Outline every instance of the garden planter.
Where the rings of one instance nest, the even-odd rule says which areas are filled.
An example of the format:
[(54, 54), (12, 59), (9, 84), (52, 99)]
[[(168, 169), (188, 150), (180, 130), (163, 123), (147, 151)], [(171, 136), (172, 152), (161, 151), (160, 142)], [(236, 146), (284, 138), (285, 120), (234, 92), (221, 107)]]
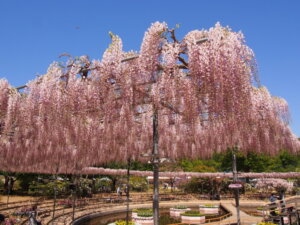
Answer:
[[(115, 222), (113, 223), (106, 224), (109, 225), (117, 225), (117, 223)], [(140, 224), (139, 224), (135, 222), (134, 225), (142, 225)], [(126, 224), (126, 223), (125, 222), (125, 224)]]
[(199, 208), (200, 213), (205, 214), (210, 214), (208, 215), (214, 214), (218, 214), (219, 212), (219, 206), (217, 205), (206, 206), (204, 205), (200, 205)]
[(180, 217), (182, 213), (186, 212), (187, 211), (192, 210), (189, 208), (184, 209), (170, 208), (170, 216), (173, 217)]
[(269, 215), (268, 211), (261, 209), (257, 209), (256, 211), (258, 215), (265, 216)]
[(132, 222), (133, 221), (136, 223), (134, 224), (147, 225), (152, 225), (154, 224), (153, 217), (154, 216), (150, 217), (141, 217), (137, 215), (136, 216), (132, 218)]
[(198, 216), (193, 216), (181, 215), (181, 221), (182, 223), (193, 224), (198, 224), (205, 223), (205, 217), (204, 215)]

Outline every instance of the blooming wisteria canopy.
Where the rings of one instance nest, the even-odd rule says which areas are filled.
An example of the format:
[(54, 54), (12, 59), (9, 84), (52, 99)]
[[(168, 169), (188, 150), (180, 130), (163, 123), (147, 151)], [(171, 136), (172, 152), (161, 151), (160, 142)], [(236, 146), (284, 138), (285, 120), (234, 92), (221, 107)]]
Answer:
[(283, 192), (287, 191), (287, 192), (291, 191), (293, 187), (293, 183), (291, 183), (286, 180), (282, 179), (267, 178), (265, 179), (259, 179), (255, 186), (255, 188), (263, 190), (267, 191), (266, 190), (270, 191), (275, 190), (279, 192), (283, 191)]
[(255, 71), (254, 55), (250, 48), (244, 44), (244, 36), (240, 33), (233, 32), (227, 27), (223, 27), (219, 24), (209, 30), (193, 31), (188, 33), (181, 42), (174, 35), (174, 30), (170, 30), (165, 23), (156, 22), (146, 31), (139, 53), (123, 51), (121, 38), (112, 34), (112, 43), (104, 53), (102, 60), (89, 61), (88, 57), (84, 56), (77, 59), (70, 59), (64, 67), (57, 63), (53, 63), (45, 74), (29, 82), (24, 92), (18, 93), (4, 80), (0, 80), (0, 169), (10, 171), (60, 173), (71, 173), (87, 166), (97, 165), (111, 161), (142, 160), (141, 155), (151, 151), (153, 138), (152, 119), (154, 110), (158, 112), (160, 157), (166, 157), (174, 159), (185, 158), (202, 158), (211, 156), (215, 152), (220, 152), (230, 147), (238, 146), (241, 151), (265, 152), (275, 155), (282, 147), (294, 152), (300, 149), (299, 142), (288, 127), (288, 109), (285, 101), (271, 96), (266, 88), (257, 88), (253, 86)]

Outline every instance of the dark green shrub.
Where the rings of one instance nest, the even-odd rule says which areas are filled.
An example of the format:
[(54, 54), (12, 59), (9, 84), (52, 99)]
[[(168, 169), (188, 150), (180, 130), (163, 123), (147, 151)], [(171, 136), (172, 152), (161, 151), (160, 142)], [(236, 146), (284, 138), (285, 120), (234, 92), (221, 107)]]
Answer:
[(194, 217), (199, 216), (205, 216), (205, 214), (201, 214), (199, 211), (195, 211), (191, 210), (193, 211), (188, 211), (181, 214), (181, 215), (186, 216), (196, 216)]
[(179, 205), (174, 207), (176, 209), (187, 209), (187, 206)]
[(143, 211), (145, 212), (139, 212), (138, 211), (137, 216), (142, 217), (153, 217), (153, 212), (147, 211)]

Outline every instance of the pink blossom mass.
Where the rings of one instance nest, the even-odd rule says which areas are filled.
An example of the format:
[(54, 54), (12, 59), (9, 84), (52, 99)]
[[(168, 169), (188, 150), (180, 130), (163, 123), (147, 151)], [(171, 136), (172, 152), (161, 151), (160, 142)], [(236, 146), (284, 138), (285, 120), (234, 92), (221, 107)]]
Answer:
[[(122, 39), (111, 33), (112, 43), (104, 53), (102, 60), (90, 60), (85, 56), (78, 58), (70, 58), (63, 66), (56, 62), (50, 65), (47, 73), (28, 82), (24, 91), (18, 92), (4, 80), (0, 80), (0, 170), (25, 172), (72, 173), (89, 166), (94, 166), (113, 161), (146, 160), (140, 155), (151, 152), (153, 135), (152, 118), (154, 110), (158, 111), (159, 156), (176, 160), (182, 158), (208, 158), (215, 152), (222, 152), (228, 148), (238, 146), (239, 151), (246, 152), (250, 151), (267, 153), (273, 155), (285, 148), (294, 153), (300, 150), (300, 145), (298, 140), (288, 127), (289, 116), (287, 103), (282, 99), (274, 97), (263, 87), (259, 87), (255, 82), (256, 71), (254, 53), (245, 43), (243, 34), (234, 32), (229, 27), (223, 27), (218, 23), (208, 30), (198, 30), (189, 32), (182, 41), (176, 39), (173, 31), (165, 23), (155, 22), (146, 32), (139, 52), (124, 52), (122, 48)], [(208, 40), (199, 43), (202, 38)]]

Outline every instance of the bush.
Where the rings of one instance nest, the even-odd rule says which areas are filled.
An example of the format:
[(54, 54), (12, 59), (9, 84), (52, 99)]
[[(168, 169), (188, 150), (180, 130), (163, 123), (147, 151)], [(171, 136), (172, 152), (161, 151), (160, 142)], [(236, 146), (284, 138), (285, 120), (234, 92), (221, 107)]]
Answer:
[[(184, 191), (188, 193), (217, 194), (231, 192), (231, 190), (229, 190), (228, 186), (230, 182), (229, 179), (223, 179), (219, 181), (213, 180), (215, 179), (203, 178), (193, 178), (190, 180), (186, 180), (183, 182), (179, 184), (179, 188), (183, 189)], [(217, 188), (219, 191), (219, 193), (216, 192)], [(211, 192), (214, 191), (214, 193)]]
[(0, 174), (0, 190), (4, 188), (4, 183), (2, 179), (2, 176)]
[(187, 206), (177, 205), (179, 206), (175, 206), (174, 209), (187, 209)]
[(145, 213), (143, 212), (148, 213), (153, 213), (153, 209), (149, 208), (140, 208), (136, 209), (133, 209), (132, 212), (141, 213)]
[(32, 182), (29, 186), (28, 194), (38, 196), (53, 196), (54, 194), (54, 190), (55, 184), (56, 186), (56, 194), (59, 195), (63, 194), (66, 192), (67, 188), (69, 185), (69, 183), (64, 181), (56, 181), (56, 184), (55, 183), (51, 182), (45, 184), (37, 182)]
[(203, 206), (207, 208), (218, 208), (219, 206), (212, 204), (204, 204)]
[(142, 217), (153, 217), (153, 212), (149, 211), (145, 211), (143, 212), (139, 212), (138, 211), (137, 216)]
[(276, 225), (276, 224), (269, 222), (262, 222), (260, 223), (256, 224), (258, 225)]
[(199, 211), (195, 211), (191, 210), (193, 211), (188, 211), (181, 214), (181, 215), (186, 216), (196, 216), (194, 217), (199, 216), (205, 216), (205, 214), (201, 214)]
[[(126, 221), (124, 220), (119, 220), (114, 223), (117, 225), (126, 225)], [(136, 224), (132, 221), (128, 221), (128, 225), (134, 225)]]
[(142, 177), (130, 177), (130, 188), (134, 191), (143, 192), (148, 190), (148, 184), (146, 178)]

